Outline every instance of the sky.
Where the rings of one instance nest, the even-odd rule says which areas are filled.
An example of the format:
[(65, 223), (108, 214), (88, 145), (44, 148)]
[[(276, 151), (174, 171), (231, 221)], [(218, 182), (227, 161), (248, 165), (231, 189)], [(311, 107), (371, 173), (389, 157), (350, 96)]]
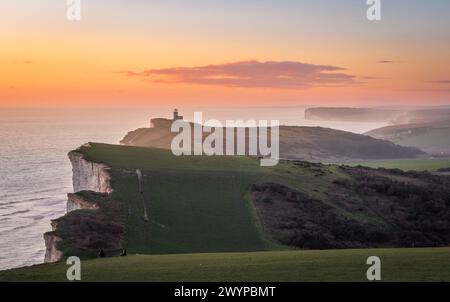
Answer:
[(294, 106), (298, 105), (337, 106), (450, 105), (450, 0), (381, 0), (381, 21), (371, 21), (366, 18), (367, 0), (257, 0), (229, 0), (225, 1), (205, 0), (122, 0), (81, 0), (81, 21), (69, 21), (66, 16), (67, 0), (0, 0), (0, 107), (121, 107), (165, 105), (172, 106)]

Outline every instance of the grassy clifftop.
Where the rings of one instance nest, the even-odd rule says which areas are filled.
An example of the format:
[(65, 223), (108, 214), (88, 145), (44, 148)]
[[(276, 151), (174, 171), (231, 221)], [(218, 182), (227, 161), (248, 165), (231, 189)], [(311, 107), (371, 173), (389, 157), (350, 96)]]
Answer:
[[(339, 172), (331, 169), (329, 175), (321, 178), (314, 178), (314, 169), (301, 169), (285, 162), (273, 168), (261, 167), (257, 159), (245, 157), (176, 157), (166, 150), (96, 144), (91, 144), (91, 147), (82, 147), (79, 151), (90, 161), (101, 162), (111, 166), (112, 184), (114, 191), (109, 198), (122, 205), (123, 224), (125, 228), (123, 245), (131, 253), (173, 253), (251, 251), (256, 251), (279, 248), (277, 244), (272, 242), (262, 230), (249, 194), (249, 189), (252, 184), (265, 181), (281, 182), (311, 194), (319, 196), (327, 190), (327, 184), (340, 176)], [(143, 194), (140, 194), (135, 169), (143, 170)], [(148, 214), (148, 222), (144, 218), (146, 210)], [(307, 181), (309, 186), (303, 186)]]
[[(412, 173), (393, 170), (381, 170), (359, 167), (348, 167), (293, 161), (281, 161), (276, 167), (260, 167), (258, 159), (247, 157), (213, 157), (199, 156), (177, 157), (167, 150), (100, 144), (91, 144), (78, 150), (88, 161), (104, 163), (111, 167), (111, 182), (114, 192), (106, 197), (86, 192), (77, 193), (98, 201), (100, 209), (76, 211), (59, 220), (58, 236), (64, 240), (58, 245), (66, 255), (77, 255), (83, 250), (82, 255), (92, 255), (101, 248), (110, 249), (126, 248), (130, 253), (153, 254), (215, 252), (240, 252), (272, 250), (292, 248), (340, 248), (418, 246), (441, 246), (450, 243), (450, 219), (447, 214), (450, 207), (448, 179), (423, 172)], [(142, 171), (142, 193), (140, 192), (136, 168)]]

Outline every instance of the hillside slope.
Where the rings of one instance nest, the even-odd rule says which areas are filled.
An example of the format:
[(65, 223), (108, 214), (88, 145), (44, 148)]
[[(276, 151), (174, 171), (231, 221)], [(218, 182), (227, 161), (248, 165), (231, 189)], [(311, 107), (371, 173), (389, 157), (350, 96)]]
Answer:
[[(416, 148), (402, 147), (391, 142), (377, 139), (367, 136), (327, 128), (317, 127), (305, 127), (281, 126), (279, 131), (280, 137), (280, 157), (284, 159), (336, 162), (351, 160), (386, 159), (409, 158), (413, 158), (425, 154)], [(143, 128), (130, 132), (122, 139), (121, 144), (130, 146), (134, 146), (158, 148), (169, 149), (172, 141), (176, 134), (170, 132), (169, 128), (158, 127), (156, 128)]]
[(441, 121), (439, 122), (411, 124), (406, 124), (384, 127), (367, 132), (366, 135), (379, 139), (388, 140), (403, 146), (420, 148), (422, 150), (432, 155), (449, 156), (450, 154), (450, 121)]

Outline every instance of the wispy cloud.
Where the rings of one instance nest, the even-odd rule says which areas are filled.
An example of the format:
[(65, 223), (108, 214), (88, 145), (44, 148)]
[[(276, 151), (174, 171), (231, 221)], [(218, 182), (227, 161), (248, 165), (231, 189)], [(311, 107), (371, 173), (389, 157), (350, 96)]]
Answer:
[(383, 64), (391, 64), (395, 62), (391, 60), (381, 60), (379, 61), (378, 62), (378, 63)]
[(184, 83), (210, 85), (216, 85), (230, 87), (255, 88), (301, 89), (313, 86), (339, 86), (356, 83), (353, 76), (343, 72), (346, 68), (328, 65), (319, 65), (288, 61), (270, 61), (266, 62), (252, 61), (244, 61), (217, 65), (211, 65), (196, 67), (184, 67), (146, 70), (141, 72), (133, 71), (122, 71), (121, 74), (132, 77), (149, 77), (153, 82), (174, 83)]

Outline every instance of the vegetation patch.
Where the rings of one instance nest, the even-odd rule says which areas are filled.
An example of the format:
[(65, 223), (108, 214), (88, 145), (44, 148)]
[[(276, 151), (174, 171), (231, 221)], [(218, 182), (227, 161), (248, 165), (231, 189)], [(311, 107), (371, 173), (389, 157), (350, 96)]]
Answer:
[(117, 250), (122, 248), (125, 228), (122, 212), (122, 205), (105, 194), (85, 191), (83, 192), (75, 193), (85, 201), (94, 203), (100, 208), (96, 209), (82, 209), (73, 211), (58, 219), (52, 222), (57, 226), (55, 231), (47, 233), (57, 236), (64, 239), (57, 244), (57, 248), (66, 256), (75, 255), (84, 258), (91, 258), (97, 256), (99, 250)]
[[(281, 184), (275, 183), (254, 184), (251, 189), (254, 202), (262, 221), (264, 228), (277, 242), (291, 247), (318, 249), (374, 247), (418, 247), (447, 246), (450, 241), (450, 178), (444, 178), (424, 172), (405, 172), (398, 170), (342, 167), (341, 170), (351, 178), (335, 179), (324, 198), (317, 198)], [(318, 163), (314, 165), (316, 172)]]

